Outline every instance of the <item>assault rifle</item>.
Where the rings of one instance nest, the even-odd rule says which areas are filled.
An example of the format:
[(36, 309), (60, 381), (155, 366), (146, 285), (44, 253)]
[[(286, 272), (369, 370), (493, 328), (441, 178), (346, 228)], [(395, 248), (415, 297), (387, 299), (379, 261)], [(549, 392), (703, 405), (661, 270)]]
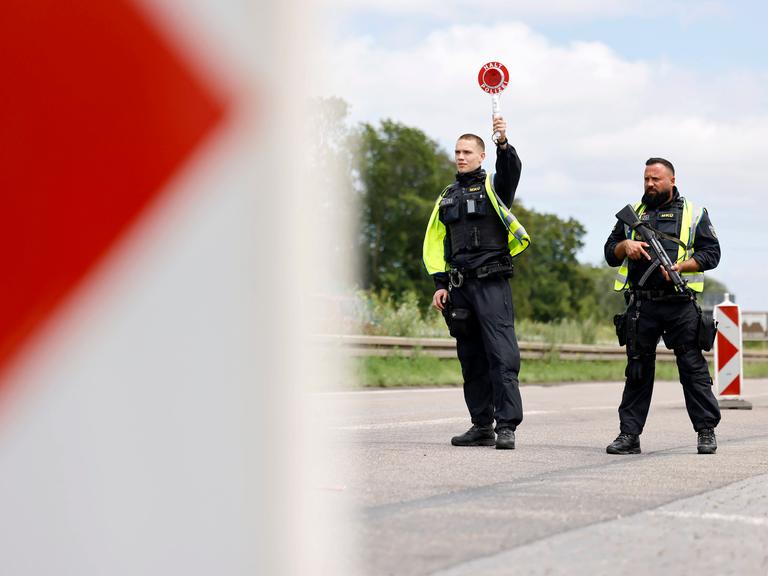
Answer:
[(623, 223), (636, 232), (644, 242), (648, 244), (654, 260), (651, 265), (639, 281), (639, 288), (642, 288), (651, 273), (660, 265), (664, 267), (673, 283), (676, 292), (681, 293), (687, 292), (687, 286), (686, 282), (678, 272), (672, 269), (673, 263), (662, 246), (655, 231), (646, 224), (642, 222), (635, 211), (632, 206), (628, 204), (615, 216)]

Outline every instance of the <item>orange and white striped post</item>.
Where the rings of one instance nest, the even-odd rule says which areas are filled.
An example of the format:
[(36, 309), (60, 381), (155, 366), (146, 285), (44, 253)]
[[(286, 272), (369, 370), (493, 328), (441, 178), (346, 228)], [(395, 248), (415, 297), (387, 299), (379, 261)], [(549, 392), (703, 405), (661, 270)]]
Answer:
[(738, 409), (751, 409), (752, 405), (741, 397), (742, 393), (743, 373), (742, 340), (741, 315), (739, 306), (731, 300), (726, 292), (724, 301), (714, 307), (714, 319), (718, 322), (718, 330), (714, 350), (715, 372), (715, 385), (718, 391), (718, 401), (721, 408)]

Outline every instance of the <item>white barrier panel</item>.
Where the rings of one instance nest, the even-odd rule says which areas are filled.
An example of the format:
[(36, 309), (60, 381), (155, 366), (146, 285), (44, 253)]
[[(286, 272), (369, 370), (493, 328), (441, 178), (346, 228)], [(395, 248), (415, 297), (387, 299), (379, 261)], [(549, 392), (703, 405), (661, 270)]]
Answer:
[[(319, 72), (306, 45), (318, 25), (305, 1), (132, 0), (12, 1), (3, 5), (0, 32), (4, 77), (0, 113), (0, 244), (4, 247), (0, 277), (0, 568), (2, 575), (157, 576), (362, 574), (361, 569), (341, 569), (342, 554), (359, 549), (334, 520), (348, 500), (332, 492), (343, 476), (323, 470), (341, 459), (325, 452), (324, 429), (329, 414), (310, 410), (309, 393), (334, 380), (323, 375), (336, 367), (327, 349), (317, 353), (309, 343), (315, 286), (328, 288), (336, 230), (318, 218), (318, 205), (339, 206), (334, 183), (304, 165), (317, 131), (307, 129), (305, 76)], [(318, 200), (307, 202), (307, 183)]]
[(715, 306), (713, 314), (718, 323), (718, 331), (714, 350), (715, 372), (715, 385), (718, 391), (718, 399), (722, 408), (746, 408), (752, 406), (740, 398), (742, 392), (743, 370), (741, 312), (738, 305), (730, 301), (728, 293), (723, 302)]

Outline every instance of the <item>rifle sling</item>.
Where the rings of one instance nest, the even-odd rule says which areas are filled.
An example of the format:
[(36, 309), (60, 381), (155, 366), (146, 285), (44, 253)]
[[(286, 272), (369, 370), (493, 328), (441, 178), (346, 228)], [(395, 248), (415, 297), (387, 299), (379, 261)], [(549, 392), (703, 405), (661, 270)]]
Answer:
[(645, 223), (639, 221), (628, 227), (632, 230), (642, 226), (646, 228), (658, 237), (674, 242), (688, 252), (689, 247), (678, 238), (660, 231), (652, 227)]

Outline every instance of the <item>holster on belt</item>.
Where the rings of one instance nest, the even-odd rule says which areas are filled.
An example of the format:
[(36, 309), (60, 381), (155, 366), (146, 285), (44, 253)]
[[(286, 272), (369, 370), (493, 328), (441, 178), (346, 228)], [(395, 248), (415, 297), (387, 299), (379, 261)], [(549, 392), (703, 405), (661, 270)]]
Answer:
[(638, 333), (641, 302), (632, 295), (629, 300), (627, 311), (625, 312), (626, 318), (626, 347), (628, 362), (626, 376), (630, 379), (635, 381), (642, 378), (642, 351), (639, 342)]
[(448, 327), (450, 335), (456, 338), (466, 337), (470, 335), (474, 318), (471, 309), (456, 307), (449, 300), (446, 304), (442, 313)]

